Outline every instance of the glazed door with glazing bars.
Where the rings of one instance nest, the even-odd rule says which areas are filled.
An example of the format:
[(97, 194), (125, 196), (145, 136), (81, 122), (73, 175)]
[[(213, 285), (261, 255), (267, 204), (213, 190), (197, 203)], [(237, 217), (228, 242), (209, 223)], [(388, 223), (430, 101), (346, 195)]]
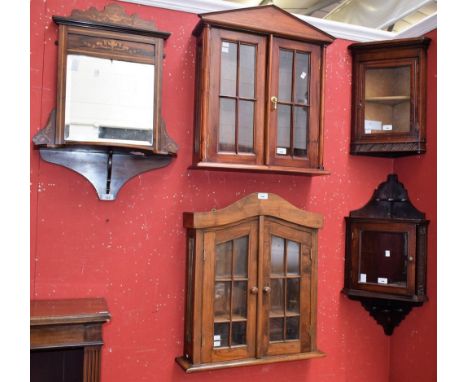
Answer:
[(252, 221), (214, 232), (206, 232), (205, 237), (204, 295), (203, 308), (203, 315), (202, 356), (203, 362), (211, 362), (255, 357), (255, 341), (257, 296), (258, 292), (257, 281), (257, 241), (258, 231), (256, 222)]
[[(312, 247), (311, 233), (293, 228), (271, 219), (265, 221), (263, 270), (262, 333), (260, 340), (261, 352), (269, 355), (301, 353), (311, 350), (312, 337), (311, 328), (311, 300), (315, 298), (316, 287), (311, 288), (312, 277), (311, 273), (312, 265), (311, 255)], [(310, 295), (312, 289), (314, 296)]]

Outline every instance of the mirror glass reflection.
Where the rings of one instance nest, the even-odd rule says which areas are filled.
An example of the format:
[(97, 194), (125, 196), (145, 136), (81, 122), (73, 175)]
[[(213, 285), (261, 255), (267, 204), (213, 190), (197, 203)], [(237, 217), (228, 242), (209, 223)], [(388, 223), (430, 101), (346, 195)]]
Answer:
[(147, 146), (153, 146), (154, 83), (154, 65), (99, 58), (81, 55), (67, 55), (65, 127), (64, 137), (65, 141), (115, 143), (130, 145)]

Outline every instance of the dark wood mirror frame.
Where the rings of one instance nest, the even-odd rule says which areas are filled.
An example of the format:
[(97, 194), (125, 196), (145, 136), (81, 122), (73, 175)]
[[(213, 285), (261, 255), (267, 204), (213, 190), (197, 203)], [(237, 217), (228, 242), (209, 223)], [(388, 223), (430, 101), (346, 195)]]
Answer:
[[(161, 114), (161, 92), (163, 49), (164, 41), (169, 37), (170, 33), (157, 30), (153, 22), (141, 19), (136, 14), (128, 15), (120, 5), (110, 4), (100, 11), (93, 7), (85, 11), (73, 10), (70, 17), (53, 16), (54, 22), (59, 26), (58, 39), (57, 109), (51, 112), (47, 126), (34, 136), (33, 142), (40, 151), (42, 159), (72, 169), (87, 178), (94, 186), (98, 195), (101, 200), (114, 200), (118, 192), (125, 182), (142, 172), (167, 166), (178, 151), (178, 146), (168, 135)], [(92, 142), (66, 141), (64, 136), (65, 128), (67, 54), (73, 54), (99, 58), (154, 65), (154, 82), (153, 141), (151, 145), (130, 144), (125, 142)]]
[(344, 284), (343, 293), (353, 300), (358, 300), (369, 313), (383, 328), (386, 335), (391, 335), (394, 329), (414, 307), (421, 306), (426, 300), (427, 227), (429, 223), (424, 214), (416, 209), (409, 200), (407, 191), (394, 173), (390, 174), (385, 182), (381, 183), (375, 191), (370, 201), (360, 209), (352, 211), (346, 219), (346, 246)]

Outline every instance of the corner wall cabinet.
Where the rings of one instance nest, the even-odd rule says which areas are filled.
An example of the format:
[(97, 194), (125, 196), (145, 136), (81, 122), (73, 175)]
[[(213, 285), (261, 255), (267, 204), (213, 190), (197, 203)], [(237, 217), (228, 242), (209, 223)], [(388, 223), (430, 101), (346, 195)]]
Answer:
[(197, 38), (197, 53), (196, 116), (193, 168), (265, 171), (314, 175), (327, 174), (323, 167), (323, 123), (322, 119), (325, 58), (324, 47), (333, 41), (332, 37), (273, 5), (201, 14), (199, 23), (193, 33)]
[(427, 300), (426, 285), (427, 221), (424, 214), (416, 209), (409, 200), (407, 191), (396, 175), (391, 174), (384, 183), (379, 185), (370, 201), (362, 209), (351, 211), (346, 220), (346, 247), (345, 276), (343, 293), (351, 299), (360, 301), (363, 306), (384, 329), (385, 334), (391, 335), (394, 329), (414, 307), (420, 306)]
[(177, 151), (177, 145), (167, 134), (161, 114), (161, 94), (163, 45), (170, 33), (157, 30), (152, 22), (140, 19), (137, 15), (128, 15), (120, 5), (110, 4), (100, 11), (93, 7), (85, 11), (73, 10), (70, 17), (52, 16), (58, 27), (57, 109), (52, 111), (47, 126), (32, 139), (44, 160), (67, 167), (81, 174), (91, 182), (102, 200), (114, 200), (119, 190), (126, 181), (144, 171), (167, 166)]
[(300, 210), (274, 194), (254, 193), (219, 211), (184, 213), (184, 225), (187, 229), (187, 274), (184, 355), (175, 359), (186, 372), (191, 372), (232, 367), (311, 358), (324, 356), (316, 347), (317, 286), (317, 238), (318, 228), (322, 227), (322, 215)]
[(429, 38), (422, 37), (417, 38), (365, 43), (356, 43), (349, 46), (353, 56), (353, 109), (351, 143), (351, 154), (394, 157), (424, 153), (426, 148), (426, 52), (430, 42)]
[(30, 305), (30, 372), (31, 382), (100, 382), (101, 347), (103, 343), (102, 336), (102, 325), (110, 320), (110, 315), (105, 300), (100, 298), (85, 298), (81, 299), (51, 300), (31, 300)]

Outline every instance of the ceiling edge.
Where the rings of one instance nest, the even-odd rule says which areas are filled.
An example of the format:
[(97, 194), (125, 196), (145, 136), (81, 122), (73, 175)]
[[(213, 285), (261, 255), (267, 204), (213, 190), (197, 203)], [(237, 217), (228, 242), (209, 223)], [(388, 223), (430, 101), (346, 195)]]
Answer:
[[(334, 37), (358, 42), (362, 42), (388, 40), (397, 38), (418, 37), (437, 27), (437, 18), (435, 14), (422, 20), (408, 29), (398, 34), (381, 30), (327, 20), (304, 15), (294, 15), (297, 17), (331, 35)], [(197, 14), (201, 13), (217, 11), (237, 9), (246, 7), (235, 3), (223, 2), (216, 0), (192, 0), (189, 2), (185, 0), (118, 0), (120, 1), (156, 7)]]
[(413, 25), (407, 29), (397, 34), (395, 38), (404, 38), (419, 37), (437, 28), (437, 13), (429, 16), (423, 19), (418, 23)]

